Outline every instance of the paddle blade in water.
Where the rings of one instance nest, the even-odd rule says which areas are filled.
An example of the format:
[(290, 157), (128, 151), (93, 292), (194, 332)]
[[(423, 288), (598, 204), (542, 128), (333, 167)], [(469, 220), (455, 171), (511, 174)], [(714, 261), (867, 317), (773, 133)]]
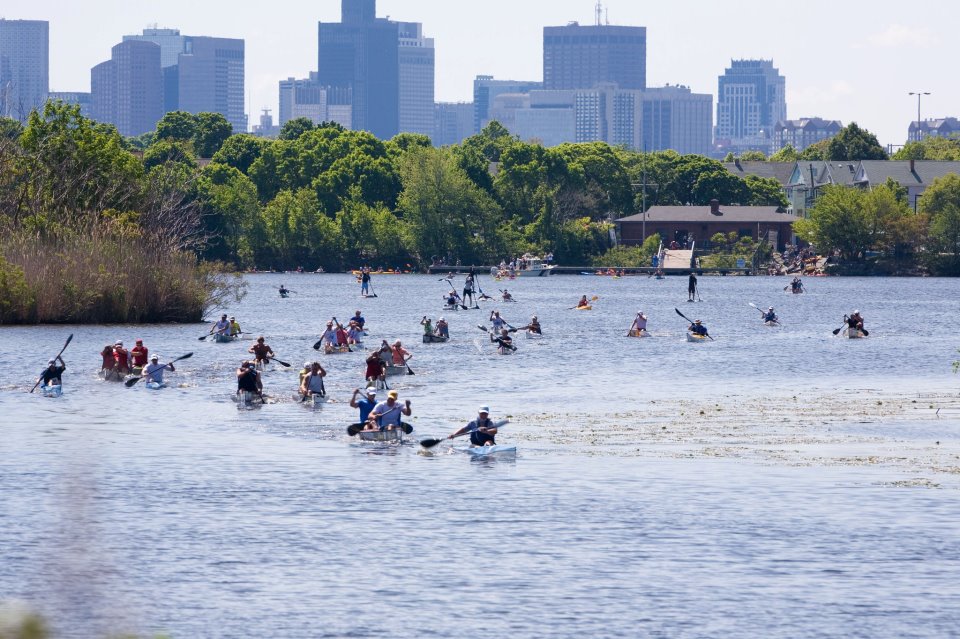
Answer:
[(401, 427), (404, 433), (409, 435), (414, 431), (413, 426), (407, 423), (401, 423)]
[(432, 438), (430, 439), (421, 440), (420, 443), (421, 446), (428, 449), (436, 446), (444, 440), (441, 439)]
[(125, 386), (129, 388), (133, 386), (139, 382), (141, 378), (142, 377), (133, 377), (129, 379), (128, 379), (124, 382)]
[(364, 429), (365, 424), (351, 424), (347, 429), (348, 434), (352, 437), (356, 435)]

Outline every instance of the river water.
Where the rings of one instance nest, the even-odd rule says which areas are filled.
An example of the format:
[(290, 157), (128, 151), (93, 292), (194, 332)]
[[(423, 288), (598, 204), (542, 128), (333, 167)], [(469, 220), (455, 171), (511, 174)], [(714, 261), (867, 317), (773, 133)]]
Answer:
[[(960, 340), (952, 338), (960, 281), (933, 279), (810, 278), (807, 295), (786, 295), (784, 278), (701, 277), (699, 302), (687, 303), (686, 279), (571, 277), (479, 283), (489, 295), (508, 285), (518, 303), (483, 302), (481, 311), (441, 312), (445, 284), (435, 276), (375, 276), (377, 298), (361, 299), (352, 277), (341, 275), (250, 276), (248, 297), (227, 310), (295, 367), (270, 369), (263, 378), (268, 405), (238, 410), (233, 372), (251, 341), (220, 345), (198, 340), (209, 328), (201, 325), (0, 328), (0, 600), (19, 600), (49, 620), (59, 638), (161, 633), (176, 637), (717, 637), (740, 636), (946, 637), (960, 635), (960, 400), (951, 367)], [(371, 341), (401, 339), (413, 353), (412, 374), (389, 380), (413, 406), (414, 441), (403, 446), (352, 442), (343, 429), (355, 420), (349, 394), (362, 382), (363, 354), (319, 356), (310, 348), (328, 318), (348, 318), (358, 308), (367, 319)], [(165, 360), (191, 352), (160, 392), (103, 382), (96, 378), (102, 346), (120, 338), (129, 346), (139, 336)], [(479, 404), (490, 404), (493, 419), (510, 418), (497, 440), (519, 446), (514, 457), (476, 461), (446, 444), (426, 455), (415, 439), (448, 434), (474, 416)], [(518, 353), (500, 357), (477, 327), (495, 307), (516, 327), (537, 313), (545, 331), (543, 340), (517, 339)], [(39, 370), (72, 331), (63, 398), (26, 394)], [(294, 402), (297, 368), (307, 359), (321, 359), (331, 402), (314, 409)], [(420, 317), (447, 315), (453, 338), (449, 344), (420, 345)], [(864, 314), (871, 338), (850, 341), (831, 334), (854, 307)], [(716, 342), (688, 345), (676, 310), (707, 325)], [(623, 337), (638, 309), (649, 317), (653, 340)], [(750, 303), (776, 306), (784, 328), (765, 328)], [(597, 297), (592, 311), (568, 311), (583, 294)], [(282, 301), (275, 291), (282, 282), (297, 293)]]

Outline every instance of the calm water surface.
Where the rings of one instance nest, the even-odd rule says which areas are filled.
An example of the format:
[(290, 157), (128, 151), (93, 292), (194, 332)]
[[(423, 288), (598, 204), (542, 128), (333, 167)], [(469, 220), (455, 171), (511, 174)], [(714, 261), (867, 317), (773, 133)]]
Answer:
[[(443, 447), (434, 456), (418, 454), (417, 446), (358, 445), (343, 433), (356, 414), (345, 404), (362, 378), (362, 354), (322, 357), (333, 402), (313, 410), (295, 403), (296, 369), (268, 371), (263, 382), (275, 404), (239, 411), (233, 401), (233, 370), (251, 341), (222, 345), (198, 341), (204, 325), (4, 328), (0, 335), (0, 598), (24, 599), (52, 620), (59, 636), (90, 637), (123, 631), (168, 633), (175, 637), (497, 637), (954, 636), (960, 633), (960, 492), (947, 480), (937, 489), (897, 486), (913, 476), (884, 466), (789, 466), (741, 461), (618, 456), (581, 446), (540, 441), (526, 417), (572, 411), (612, 416), (667, 398), (737, 394), (756, 399), (797, 389), (875, 389), (908, 393), (956, 392), (950, 365), (960, 341), (951, 337), (959, 285), (956, 280), (810, 279), (806, 296), (787, 295), (783, 278), (701, 278), (701, 303), (687, 303), (685, 279), (570, 277), (481, 284), (489, 295), (508, 285), (518, 304), (484, 303), (484, 311), (446, 312), (454, 339), (446, 345), (419, 345), (421, 316), (439, 317), (444, 284), (429, 276), (376, 276), (377, 299), (362, 299), (349, 276), (251, 276), (248, 298), (228, 310), (294, 367), (317, 355), (310, 348), (325, 320), (363, 310), (375, 340), (400, 338), (413, 353), (414, 375), (390, 380), (413, 404), (417, 437), (448, 434), (488, 402), (496, 417), (513, 416), (500, 441), (522, 440), (517, 458), (477, 462)], [(139, 336), (166, 359), (194, 351), (167, 380), (176, 385), (157, 393), (98, 381), (98, 350), (119, 338), (130, 344)], [(494, 307), (516, 326), (537, 312), (548, 336), (541, 341), (519, 339), (514, 357), (498, 356), (477, 327)], [(66, 393), (58, 401), (27, 395), (32, 379), (71, 331), (76, 335), (67, 352)], [(959, 423), (948, 418), (899, 431), (898, 437), (956, 442)], [(830, 335), (854, 307), (862, 311), (873, 336), (857, 342)], [(676, 309), (707, 324), (716, 343), (688, 346)], [(629, 340), (622, 337), (638, 309), (648, 314), (655, 339)], [(766, 329), (748, 303), (776, 306), (785, 328)], [(566, 311), (583, 294), (599, 296), (592, 312)], [(883, 423), (845, 425), (846, 432), (883, 433)], [(282, 282), (299, 293), (281, 301), (275, 291)]]

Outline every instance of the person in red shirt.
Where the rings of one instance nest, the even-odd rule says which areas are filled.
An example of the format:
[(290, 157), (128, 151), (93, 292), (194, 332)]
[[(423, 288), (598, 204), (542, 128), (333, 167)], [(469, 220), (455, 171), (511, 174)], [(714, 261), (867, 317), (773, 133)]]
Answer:
[(129, 353), (123, 346), (123, 342), (118, 340), (114, 345), (113, 352), (116, 363), (115, 370), (122, 375), (130, 374)]
[(113, 379), (116, 375), (115, 371), (116, 367), (116, 360), (113, 349), (110, 345), (106, 345), (101, 352), (102, 361), (102, 365), (100, 374), (103, 378), (108, 380)]
[(130, 353), (133, 367), (141, 369), (146, 366), (149, 360), (148, 355), (148, 348), (144, 346), (142, 339), (137, 339), (135, 347), (129, 351)]

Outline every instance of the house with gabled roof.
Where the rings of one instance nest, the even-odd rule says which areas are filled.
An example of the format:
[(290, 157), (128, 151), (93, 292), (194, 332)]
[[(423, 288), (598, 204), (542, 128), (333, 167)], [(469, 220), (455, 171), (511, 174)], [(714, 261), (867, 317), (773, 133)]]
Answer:
[(724, 168), (741, 179), (751, 175), (762, 178), (771, 178), (775, 180), (785, 189), (788, 185), (795, 167), (795, 162), (744, 161), (736, 158), (733, 162), (722, 162)]
[(913, 160), (897, 161), (881, 161), (865, 160), (859, 162), (854, 179), (854, 185), (866, 189), (886, 183), (888, 179), (892, 179), (907, 189), (910, 205), (917, 211), (919, 201), (927, 187), (937, 178), (950, 174), (960, 174), (960, 161)]

